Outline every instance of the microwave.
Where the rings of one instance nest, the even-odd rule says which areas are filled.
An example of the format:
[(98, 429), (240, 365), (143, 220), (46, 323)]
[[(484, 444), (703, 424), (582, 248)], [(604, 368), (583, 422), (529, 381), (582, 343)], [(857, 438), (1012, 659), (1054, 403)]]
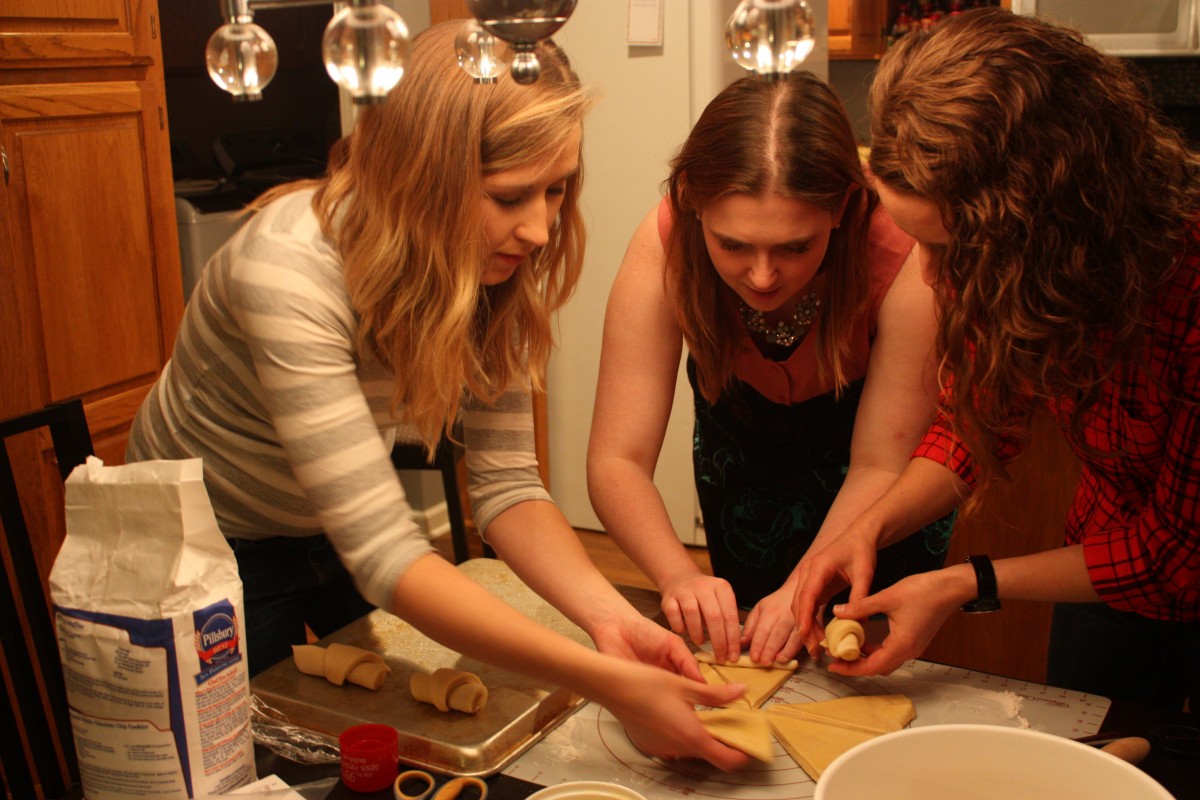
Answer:
[(1200, 55), (1200, 0), (1075, 0), (1011, 0), (1012, 10), (1017, 13), (1030, 14), (1067, 24), (1083, 32), (1090, 43), (1105, 52), (1122, 56), (1179, 56)]

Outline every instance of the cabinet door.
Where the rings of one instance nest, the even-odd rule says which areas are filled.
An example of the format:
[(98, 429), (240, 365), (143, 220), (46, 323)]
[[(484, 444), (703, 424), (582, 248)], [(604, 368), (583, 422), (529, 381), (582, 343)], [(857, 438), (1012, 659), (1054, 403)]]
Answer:
[[(4, 277), (14, 285), (17, 320), (4, 322), (7, 357), (20, 361), (33, 405), (83, 396), (94, 437), (127, 425), (138, 402), (167, 359), (182, 309), (182, 295), (165, 126), (159, 92), (138, 80), (110, 82), (0, 86), (0, 141), (8, 166), (5, 193), (9, 247), (1, 255)], [(29, 410), (0, 407), (0, 415)]]
[[(152, 0), (4, 0), (0, 5), (0, 66), (11, 68), (81, 65), (127, 64), (150, 60), (153, 55), (153, 43), (157, 38), (157, 10)], [(143, 18), (149, 24), (138, 24)]]

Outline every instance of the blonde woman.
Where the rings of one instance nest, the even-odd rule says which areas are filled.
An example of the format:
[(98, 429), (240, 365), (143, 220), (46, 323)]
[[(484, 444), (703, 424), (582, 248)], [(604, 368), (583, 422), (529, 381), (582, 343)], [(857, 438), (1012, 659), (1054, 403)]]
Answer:
[[(512, 670), (533, 673), (606, 704), (647, 752), (664, 756), (697, 756), (729, 769), (747, 758), (707, 735), (692, 704), (721, 704), (739, 691), (705, 687), (682, 641), (640, 616), (596, 570), (538, 478), (533, 452), (530, 389), (541, 385), (551, 342), (549, 319), (576, 284), (585, 239), (579, 212), (581, 123), (590, 101), (561, 51), (549, 44), (541, 47), (542, 78), (522, 88), (506, 76), (493, 86), (478, 86), (456, 66), (453, 41), (459, 23), (447, 23), (416, 38), (409, 73), (381, 106), (364, 108), (353, 132), (336, 149), (327, 178), (282, 187), (260, 201), (257, 213), (209, 263), (186, 312), (172, 359), (139, 413), (130, 440), (129, 459), (201, 457), (219, 523), (235, 551), (245, 587), (247, 645), (252, 673), (289, 656), (291, 644), (303, 642), (305, 624), (323, 636), (377, 606), (397, 614), (450, 648)], [(479, 529), (522, 578), (591, 635), (605, 656), (584, 648), (518, 614), (438, 557), (414, 524), (388, 453), (398, 423), (431, 445), (461, 422), (472, 506)]]

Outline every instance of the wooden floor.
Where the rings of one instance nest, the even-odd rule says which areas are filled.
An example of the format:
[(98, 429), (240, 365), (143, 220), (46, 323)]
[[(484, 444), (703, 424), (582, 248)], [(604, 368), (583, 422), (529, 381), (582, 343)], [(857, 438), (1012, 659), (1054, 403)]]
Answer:
[[(606, 533), (584, 530), (576, 530), (578, 535), (592, 560), (604, 576), (614, 583), (652, 589), (656, 588), (645, 575), (620, 549)], [(706, 548), (686, 547), (687, 552), (705, 574), (712, 574), (710, 562)], [(434, 540), (434, 544), (445, 557), (452, 558), (450, 536), (443, 536)], [(477, 536), (471, 535), (469, 539), (469, 549), (472, 557), (482, 556), (482, 544)]]

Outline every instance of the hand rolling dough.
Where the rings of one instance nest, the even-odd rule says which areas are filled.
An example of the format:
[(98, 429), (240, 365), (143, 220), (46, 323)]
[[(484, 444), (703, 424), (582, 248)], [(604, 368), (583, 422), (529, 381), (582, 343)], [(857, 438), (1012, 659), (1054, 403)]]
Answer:
[(465, 713), (474, 714), (482, 710), (486, 703), (488, 696), (487, 688), (475, 674), (450, 668), (439, 668), (431, 674), (415, 673), (410, 680), (410, 691), (415, 700), (431, 704), (444, 712), (454, 709)]
[(825, 628), (825, 638), (819, 643), (834, 657), (842, 660), (851, 661), (858, 659), (861, 653), (861, 648), (865, 640), (865, 633), (862, 624), (856, 620), (842, 619), (838, 618), (831, 621)]
[(379, 689), (390, 669), (379, 655), (361, 648), (335, 643), (326, 648), (315, 645), (293, 645), (293, 656), (297, 669), (303, 673), (325, 678), (336, 685), (342, 685), (347, 681), (371, 690)]

